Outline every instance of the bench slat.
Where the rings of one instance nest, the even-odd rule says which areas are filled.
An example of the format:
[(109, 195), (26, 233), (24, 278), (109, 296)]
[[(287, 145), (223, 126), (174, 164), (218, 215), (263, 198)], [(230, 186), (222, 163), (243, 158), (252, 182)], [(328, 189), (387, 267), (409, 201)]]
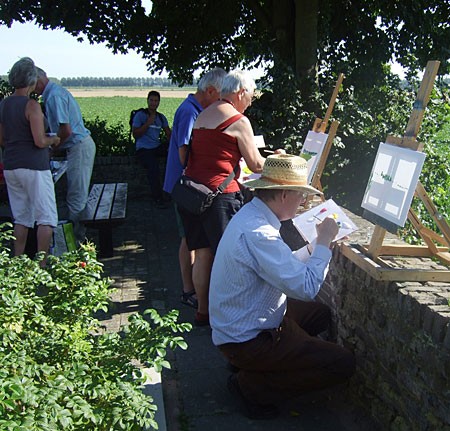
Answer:
[(105, 184), (103, 190), (100, 201), (97, 207), (97, 211), (95, 215), (95, 220), (109, 220), (110, 218), (111, 210), (114, 198), (115, 188), (115, 184)]
[(117, 183), (116, 188), (113, 208), (112, 209), (110, 219), (124, 219), (126, 212), (127, 193), (127, 189), (128, 183)]
[(93, 220), (97, 209), (98, 203), (103, 191), (104, 184), (94, 184), (92, 187), (88, 197), (87, 205), (82, 215), (82, 220)]

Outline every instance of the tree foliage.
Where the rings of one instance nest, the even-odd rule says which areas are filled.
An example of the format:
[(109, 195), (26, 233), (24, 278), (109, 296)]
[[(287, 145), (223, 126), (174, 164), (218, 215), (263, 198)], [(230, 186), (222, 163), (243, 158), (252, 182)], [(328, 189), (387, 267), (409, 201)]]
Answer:
[(149, 71), (153, 73), (168, 70), (170, 78), (179, 83), (191, 83), (194, 70), (220, 66), (230, 68), (240, 64), (257, 66), (263, 61), (283, 62), (289, 66), (300, 81), (315, 80), (317, 71), (324, 68), (345, 73), (352, 82), (369, 83), (383, 75), (382, 66), (393, 58), (412, 71), (423, 68), (429, 59), (442, 61), (441, 72), (448, 71), (450, 28), (448, 21), (450, 6), (449, 0), (405, 0), (401, 2), (385, 0), (241, 0), (206, 0), (198, 2), (183, 0), (154, 0), (150, 14), (142, 7), (141, 0), (114, 0), (99, 2), (84, 0), (71, 1), (35, 0), (22, 1), (6, 0), (0, 4), (0, 22), (9, 26), (15, 21), (23, 22), (34, 20), (44, 28), (61, 28), (79, 39), (84, 37), (92, 43), (105, 42), (115, 52), (124, 52), (133, 48), (148, 60)]

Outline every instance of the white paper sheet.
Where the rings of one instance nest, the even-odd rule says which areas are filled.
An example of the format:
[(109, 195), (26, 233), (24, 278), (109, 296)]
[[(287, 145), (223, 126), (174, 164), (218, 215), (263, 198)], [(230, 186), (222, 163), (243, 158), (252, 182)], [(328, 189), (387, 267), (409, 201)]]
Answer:
[(317, 233), (316, 226), (322, 222), (325, 218), (330, 217), (334, 218), (339, 226), (339, 231), (335, 239), (336, 240), (342, 239), (344, 237), (349, 235), (358, 229), (356, 225), (352, 221), (332, 199), (330, 199), (325, 202), (297, 216), (293, 220), (294, 224), (297, 228), (304, 239), (310, 243), (317, 238)]

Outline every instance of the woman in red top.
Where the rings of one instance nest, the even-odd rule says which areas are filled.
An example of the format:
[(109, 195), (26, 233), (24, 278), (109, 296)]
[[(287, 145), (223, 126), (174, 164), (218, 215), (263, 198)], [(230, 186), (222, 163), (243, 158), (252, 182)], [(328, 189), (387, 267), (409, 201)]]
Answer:
[(243, 157), (249, 169), (257, 173), (261, 172), (264, 162), (254, 141), (254, 134), (250, 123), (243, 113), (251, 104), (256, 86), (254, 80), (245, 72), (236, 70), (228, 73), (223, 82), (220, 99), (201, 112), (194, 125), (189, 153), (187, 145), (180, 148), (180, 156), (182, 163), (188, 158), (186, 175), (208, 186), (211, 190), (215, 190), (223, 182), (236, 166), (238, 166), (235, 177), (222, 194), (218, 195), (209, 209), (199, 216), (180, 210), (185, 230), (187, 243), (189, 250), (195, 250), (195, 261), (193, 267), (193, 281), (198, 301), (198, 310), (195, 317), (195, 325), (209, 325), (208, 305), (209, 279), (214, 255), (223, 232), (230, 219), (242, 207), (243, 199), (237, 179), (239, 175), (239, 160)]

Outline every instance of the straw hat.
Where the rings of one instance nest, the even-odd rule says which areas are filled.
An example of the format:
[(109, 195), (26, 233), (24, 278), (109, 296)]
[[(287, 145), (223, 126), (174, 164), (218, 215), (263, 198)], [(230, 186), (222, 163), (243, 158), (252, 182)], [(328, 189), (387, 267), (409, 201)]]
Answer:
[(274, 189), (297, 190), (303, 191), (310, 194), (323, 194), (319, 191), (308, 184), (307, 179), (308, 175), (307, 162), (303, 157), (287, 154), (274, 154), (267, 157), (263, 167), (262, 175), (259, 179), (248, 181), (244, 183), (246, 187), (257, 189)]

